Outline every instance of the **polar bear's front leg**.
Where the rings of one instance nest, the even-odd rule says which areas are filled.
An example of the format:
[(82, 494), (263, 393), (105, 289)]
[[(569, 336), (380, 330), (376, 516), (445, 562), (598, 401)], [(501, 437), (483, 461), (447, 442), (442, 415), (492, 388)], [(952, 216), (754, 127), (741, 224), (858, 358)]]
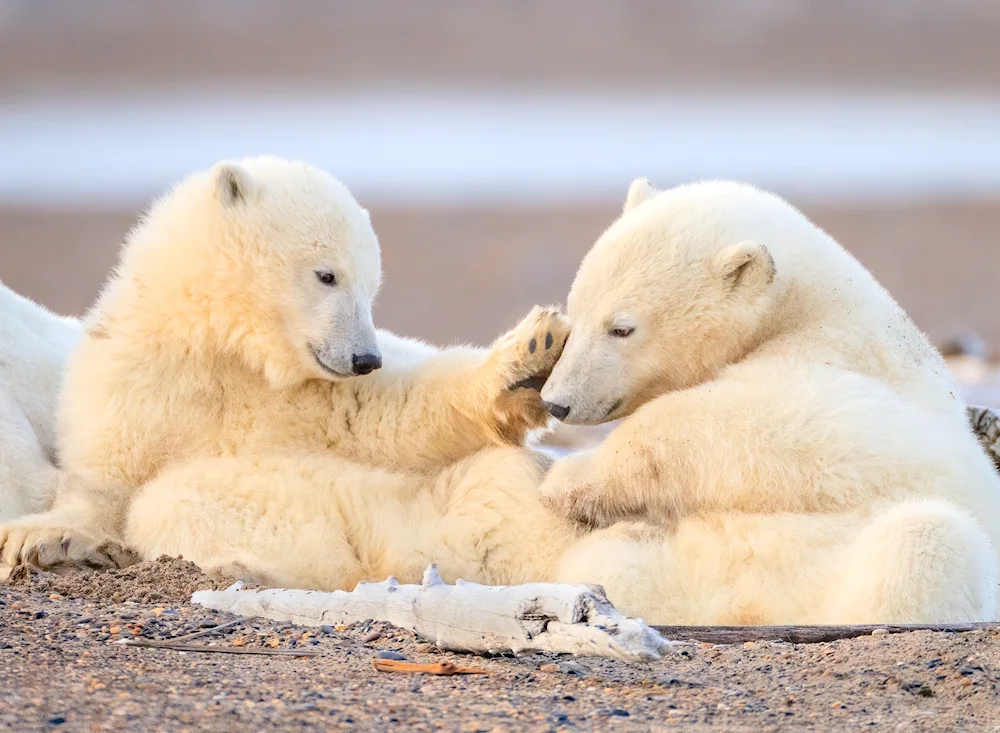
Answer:
[(95, 569), (124, 567), (137, 561), (138, 557), (119, 541), (130, 492), (126, 487), (113, 481), (75, 473), (65, 473), (61, 476), (54, 507), (45, 512), (22, 517), (15, 521), (0, 525), (0, 561), (9, 566), (27, 563), (43, 568), (67, 566)]
[(489, 349), (453, 348), (421, 354), (415, 361), (398, 368), (389, 363), (371, 375), (341, 382), (334, 386), (334, 409), (329, 430), (338, 456), (394, 470), (435, 471), (487, 448), (523, 444), (527, 431), (546, 426), (551, 419), (538, 393), (559, 357), (569, 333), (569, 323), (560, 309), (535, 307), (517, 327), (500, 337)]
[(542, 501), (556, 513), (586, 526), (603, 527), (611, 525), (625, 514), (608, 489), (607, 478), (602, 475), (600, 457), (595, 449), (570, 455), (555, 461), (539, 488)]

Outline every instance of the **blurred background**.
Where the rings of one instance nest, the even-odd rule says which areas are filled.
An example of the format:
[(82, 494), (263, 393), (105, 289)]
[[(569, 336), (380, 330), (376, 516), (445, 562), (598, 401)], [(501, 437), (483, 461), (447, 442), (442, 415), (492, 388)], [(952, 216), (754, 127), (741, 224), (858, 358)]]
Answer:
[(865, 262), (939, 344), (965, 333), (979, 333), (982, 348), (1000, 344), (1000, 3), (994, 0), (538, 0), (531, 2), (348, 0), (0, 0), (0, 280), (58, 311), (78, 315), (93, 301), (126, 232), (150, 198), (187, 173), (224, 158), (263, 153), (300, 157), (337, 174), (370, 210), (383, 245), (385, 281), (375, 318), (381, 326), (439, 343), (488, 341), (520, 318), (532, 304), (563, 301), (581, 256), (618, 212), (630, 180), (647, 175), (660, 187), (706, 177), (737, 177), (777, 191), (803, 209)]

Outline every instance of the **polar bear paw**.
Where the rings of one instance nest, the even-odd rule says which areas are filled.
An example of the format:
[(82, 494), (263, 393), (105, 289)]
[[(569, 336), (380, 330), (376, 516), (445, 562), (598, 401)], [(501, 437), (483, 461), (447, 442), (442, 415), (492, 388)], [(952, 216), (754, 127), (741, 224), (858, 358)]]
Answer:
[(539, 393), (559, 359), (569, 334), (569, 320), (560, 308), (535, 306), (524, 320), (494, 343), (486, 363), (489, 417), (500, 443), (507, 445), (521, 445), (527, 432), (548, 425), (551, 419)]
[(29, 516), (20, 521), (0, 526), (0, 561), (11, 567), (23, 564), (33, 565), (43, 569), (59, 567), (71, 567), (98, 570), (126, 567), (138, 561), (140, 557), (117, 541), (93, 536), (87, 533), (61, 526), (55, 526), (44, 522), (32, 522)]
[(569, 334), (569, 321), (559, 308), (536, 306), (518, 326), (497, 340), (492, 349), (488, 363), (492, 418), (502, 444), (522, 444), (527, 431), (543, 427), (550, 423), (551, 418), (540, 397), (540, 391), (560, 356)]
[(555, 513), (590, 528), (606, 527), (623, 518), (614, 505), (600, 479), (596, 474), (597, 468), (591, 451), (584, 451), (556, 460), (538, 489), (541, 501)]
[(540, 390), (557, 362), (570, 332), (568, 318), (560, 308), (554, 306), (542, 307), (536, 305), (520, 324), (502, 337), (494, 347), (500, 365), (505, 374), (507, 389), (512, 390), (523, 389)]

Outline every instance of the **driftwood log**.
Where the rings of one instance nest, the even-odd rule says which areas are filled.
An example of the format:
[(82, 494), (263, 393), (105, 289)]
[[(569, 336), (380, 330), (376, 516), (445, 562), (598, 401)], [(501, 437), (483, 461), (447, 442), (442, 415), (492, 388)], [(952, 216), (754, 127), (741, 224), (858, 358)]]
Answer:
[(879, 634), (894, 634), (914, 631), (965, 632), (987, 629), (1000, 629), (1000, 622), (937, 625), (904, 625), (786, 626), (652, 626), (663, 636), (678, 641), (692, 641), (717, 644), (732, 644), (762, 641), (781, 641), (799, 644), (820, 643)]
[(441, 578), (434, 564), (425, 570), (422, 585), (401, 585), (394, 577), (380, 583), (359, 583), (355, 590), (327, 592), (274, 589), (254, 591), (241, 589), (239, 582), (224, 591), (198, 591), (192, 595), (192, 602), (214, 610), (314, 626), (346, 624), (367, 620), (383, 620), (410, 631), (446, 650), (477, 653), (499, 653), (540, 651), (615, 658), (632, 661), (658, 660), (670, 644), (640, 619), (630, 619), (616, 610), (598, 586), (539, 583), (510, 586), (488, 586), (460, 581), (448, 586)]
[(764, 641), (781, 641), (799, 644), (819, 643), (872, 635), (925, 631), (956, 633), (1000, 628), (1000, 622), (926, 625), (774, 626), (648, 626), (640, 619), (629, 619), (614, 609), (599, 587), (540, 583), (511, 586), (487, 586), (459, 581), (453, 586), (444, 583), (433, 564), (426, 571), (422, 585), (400, 585), (394, 578), (378, 583), (360, 583), (354, 591), (325, 592), (277, 589), (243, 591), (240, 582), (223, 591), (198, 591), (191, 601), (213, 610), (313, 626), (346, 624), (366, 620), (386, 621), (408, 630), (446, 650), (484, 654), (537, 651), (608, 657), (632, 661), (658, 660), (670, 645), (691, 642), (730, 644)]

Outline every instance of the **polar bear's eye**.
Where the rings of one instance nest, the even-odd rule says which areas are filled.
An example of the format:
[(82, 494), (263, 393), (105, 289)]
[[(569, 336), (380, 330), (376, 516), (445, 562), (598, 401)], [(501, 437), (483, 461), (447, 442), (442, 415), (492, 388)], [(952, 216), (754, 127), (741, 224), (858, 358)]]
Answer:
[(315, 273), (319, 281), (323, 284), (328, 286), (332, 286), (336, 285), (336, 277), (332, 272), (320, 270)]
[(610, 331), (610, 335), (611, 335), (617, 338), (625, 338), (632, 334), (635, 328), (627, 327), (616, 327)]

